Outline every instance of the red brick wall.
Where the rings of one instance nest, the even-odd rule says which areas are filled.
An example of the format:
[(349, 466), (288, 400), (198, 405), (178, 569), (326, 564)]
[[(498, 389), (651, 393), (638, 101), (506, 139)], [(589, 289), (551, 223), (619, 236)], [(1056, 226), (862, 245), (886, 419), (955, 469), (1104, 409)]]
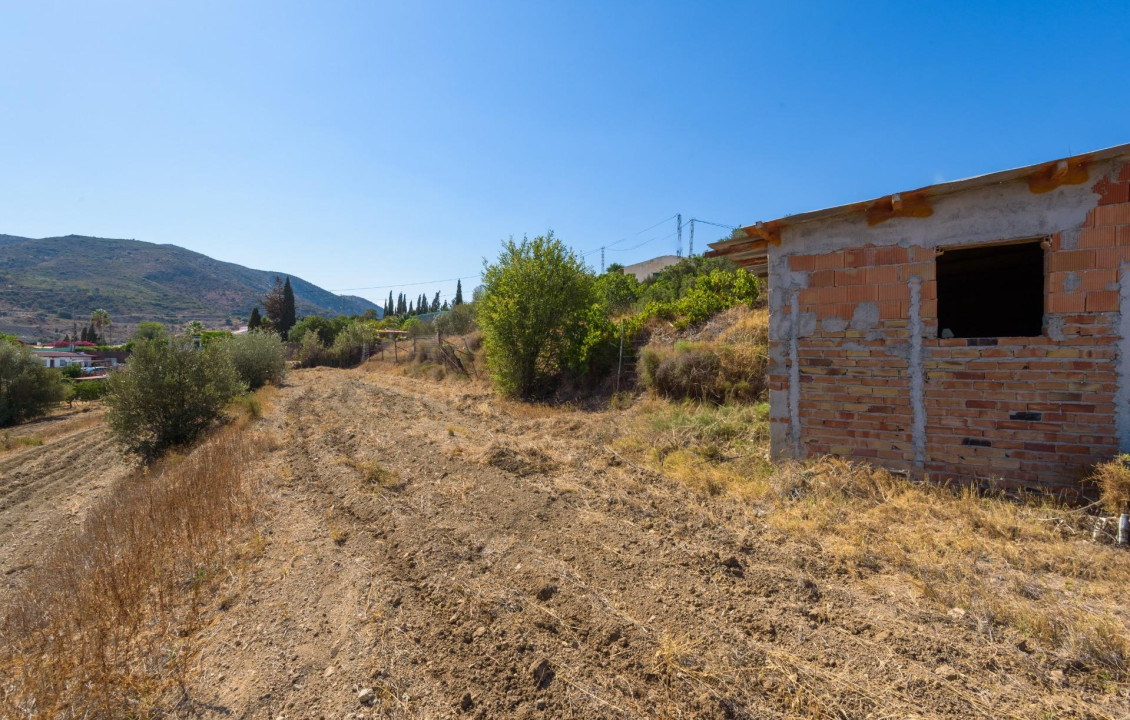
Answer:
[[(824, 254), (788, 256), (788, 271), (806, 276), (807, 286), (796, 291), (797, 310), (815, 315), (816, 327), (796, 337), (800, 453), (807, 456), (829, 453), (871, 459), (893, 468), (925, 473), (932, 478), (1001, 484), (1005, 486), (1075, 487), (1091, 465), (1118, 452), (1115, 417), (1120, 266), (1130, 261), (1130, 165), (1126, 164), (1115, 176), (1105, 177), (1092, 187), (1100, 198), (1081, 228), (1053, 235), (1045, 257), (1045, 313), (1050, 327), (1041, 338), (937, 339), (937, 293), (933, 248), (868, 245)], [(925, 436), (917, 449), (914, 443), (910, 356), (912, 318), (910, 278), (919, 277), (923, 394)], [(770, 390), (789, 391), (788, 338), (773, 341), (775, 357), (770, 378)], [(863, 302), (879, 316), (851, 323)], [(774, 410), (772, 422), (791, 424), (789, 413)], [(784, 303), (783, 313), (789, 317), (791, 301)]]

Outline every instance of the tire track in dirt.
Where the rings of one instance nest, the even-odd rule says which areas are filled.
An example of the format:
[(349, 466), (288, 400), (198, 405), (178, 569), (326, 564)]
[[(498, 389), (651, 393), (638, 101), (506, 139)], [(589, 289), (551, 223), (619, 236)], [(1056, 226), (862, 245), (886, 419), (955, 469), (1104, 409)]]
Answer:
[[(230, 610), (214, 612), (214, 635), (201, 652), (197, 714), (230, 717), (736, 717), (1022, 717), (1036, 710), (1036, 670), (1009, 648), (993, 647), (959, 625), (923, 634), (940, 621), (906, 594), (885, 592), (882, 578), (856, 578), (822, 558), (818, 543), (802, 544), (770, 532), (753, 511), (732, 500), (703, 498), (655, 474), (626, 465), (605, 451), (574, 418), (513, 416), (482, 398), (448, 399), (405, 379), (330, 370), (296, 372), (262, 425), (282, 446), (264, 467), (266, 549)], [(1085, 708), (1084, 698), (1064, 695), (1064, 708)], [(942, 678), (933, 669), (943, 662), (958, 670)], [(358, 690), (373, 691), (367, 704), (358, 703)]]

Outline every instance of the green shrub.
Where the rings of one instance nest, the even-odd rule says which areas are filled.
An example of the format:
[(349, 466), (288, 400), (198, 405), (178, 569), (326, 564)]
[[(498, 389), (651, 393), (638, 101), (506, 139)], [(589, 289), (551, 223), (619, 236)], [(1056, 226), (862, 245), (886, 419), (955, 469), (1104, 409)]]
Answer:
[(105, 396), (107, 389), (107, 380), (84, 380), (84, 381), (72, 383), (73, 391), (73, 399), (84, 401), (92, 401), (100, 399)]
[(370, 356), (379, 347), (375, 321), (364, 320), (351, 323), (338, 333), (331, 348), (331, 353), (336, 359), (337, 367), (352, 367), (361, 362), (367, 346)]
[(325, 345), (321, 340), (318, 333), (307, 331), (302, 336), (299, 354), (299, 361), (302, 367), (309, 368), (334, 364)]
[(442, 333), (449, 335), (464, 335), (473, 331), (476, 327), (474, 317), (474, 304), (462, 304), (453, 307), (452, 309), (437, 316), (434, 322), (435, 328)]
[(620, 273), (611, 269), (606, 273), (596, 277), (597, 294), (612, 313), (624, 312), (640, 299), (641, 285), (634, 275)]
[(312, 315), (305, 317), (292, 328), (288, 335), (288, 340), (293, 343), (301, 344), (308, 333), (316, 333), (320, 342), (325, 346), (331, 346), (339, 333), (349, 323), (349, 319), (344, 316), (328, 319), (320, 316)]
[(134, 341), (167, 339), (167, 331), (165, 325), (159, 322), (141, 322), (138, 325), (133, 337)]
[(701, 323), (722, 311), (740, 304), (752, 305), (759, 297), (760, 287), (758, 279), (743, 269), (738, 268), (733, 270), (712, 270), (709, 274), (697, 276), (682, 296), (674, 300), (665, 302), (651, 301), (641, 313), (645, 318), (657, 317), (671, 321), (678, 329), (684, 329)]
[(353, 320), (338, 331), (332, 344), (328, 346), (322, 342), (319, 332), (307, 331), (302, 334), (301, 345), (299, 352), (299, 361), (303, 367), (329, 366), (334, 367), (351, 367), (360, 363), (367, 345), (370, 356), (379, 352), (380, 345), (377, 336), (378, 322), (371, 320)]
[(44, 414), (53, 405), (63, 400), (65, 396), (65, 388), (58, 371), (49, 369), (27, 348), (0, 340), (0, 426), (15, 424)]
[(684, 259), (676, 264), (661, 270), (640, 284), (639, 293), (639, 301), (646, 306), (650, 303), (668, 303), (683, 298), (700, 276), (710, 275), (713, 271), (731, 272), (737, 269), (737, 265), (725, 258), (706, 258), (701, 255)]
[(84, 376), (85, 372), (82, 366), (77, 364), (70, 364), (60, 369), (60, 373), (63, 378), (74, 379)]
[(107, 389), (108, 421), (114, 437), (127, 451), (138, 455), (148, 463), (167, 449), (192, 442), (220, 417), (227, 404), (246, 389), (222, 344), (214, 344), (196, 351), (190, 338), (178, 337), (171, 342), (156, 340), (135, 342), (133, 353), (125, 369), (109, 376)]
[(476, 302), (476, 317), (482, 332), (492, 378), (497, 388), (505, 394), (527, 397), (548, 392), (566, 375), (579, 373), (587, 366), (586, 339), (590, 334), (589, 322), (593, 307), (599, 304), (592, 276), (578, 257), (550, 232), (546, 236), (506, 241), (495, 264), (484, 263), (482, 298)]
[(278, 335), (255, 330), (227, 339), (221, 345), (243, 382), (252, 390), (257, 389), (268, 383), (277, 384), (281, 381), (286, 365), (284, 345)]

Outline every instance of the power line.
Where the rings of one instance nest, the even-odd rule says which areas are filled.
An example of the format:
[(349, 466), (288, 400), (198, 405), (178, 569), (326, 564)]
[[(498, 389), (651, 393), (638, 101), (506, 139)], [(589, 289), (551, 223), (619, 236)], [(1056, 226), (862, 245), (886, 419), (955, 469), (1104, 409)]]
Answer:
[(478, 275), (464, 277), (404, 283), (399, 283), (382, 286), (373, 286), (333, 289), (329, 292), (340, 292), (366, 290), (387, 289), (395, 289), (397, 288), (460, 281), (464, 279), (473, 279), (481, 276)]
[[(665, 240), (681, 234), (681, 227), (674, 232), (660, 236), (656, 236), (627, 248), (612, 247), (632, 239), (666, 223), (679, 218), (680, 214), (676, 213), (639, 231), (603, 246), (581, 253), (582, 258), (599, 252), (603, 256), (605, 252), (628, 252), (639, 248), (658, 240)], [(331, 292), (343, 292), (369, 290), (393, 289), (474, 279), (481, 276), (478, 275), (464, 277), (404, 283), (398, 283), (381, 286), (373, 286), (331, 289)], [(716, 226), (721, 228), (733, 230), (736, 226), (727, 225), (694, 218), (690, 221), (693, 234), (693, 222)]]
[(628, 252), (637, 249), (657, 240), (663, 240), (672, 238), (676, 236), (677, 232), (672, 232), (663, 236), (657, 236), (633, 246), (626, 248), (611, 248), (610, 252)]
[[(632, 239), (676, 218), (677, 214), (672, 215), (656, 223), (633, 234), (624, 237), (614, 242), (605, 244), (603, 247), (608, 248), (618, 244)], [(582, 257), (598, 252), (603, 248), (598, 247), (591, 250), (580, 253)]]

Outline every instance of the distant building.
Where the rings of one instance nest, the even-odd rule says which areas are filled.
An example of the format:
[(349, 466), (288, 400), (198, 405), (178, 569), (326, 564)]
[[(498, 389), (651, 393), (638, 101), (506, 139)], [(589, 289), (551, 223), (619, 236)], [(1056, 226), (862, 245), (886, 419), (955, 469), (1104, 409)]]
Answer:
[(634, 264), (626, 266), (621, 270), (622, 274), (630, 274), (635, 276), (638, 281), (642, 282), (664, 269), (680, 262), (684, 258), (674, 255), (664, 255)]
[(125, 351), (106, 351), (91, 353), (90, 355), (92, 362), (99, 366), (111, 368), (115, 367), (126, 362), (130, 353)]
[(84, 368), (89, 368), (93, 363), (93, 357), (84, 354), (64, 351), (44, 350), (37, 350), (33, 352), (44, 364), (48, 368), (61, 368), (73, 365), (77, 365)]

